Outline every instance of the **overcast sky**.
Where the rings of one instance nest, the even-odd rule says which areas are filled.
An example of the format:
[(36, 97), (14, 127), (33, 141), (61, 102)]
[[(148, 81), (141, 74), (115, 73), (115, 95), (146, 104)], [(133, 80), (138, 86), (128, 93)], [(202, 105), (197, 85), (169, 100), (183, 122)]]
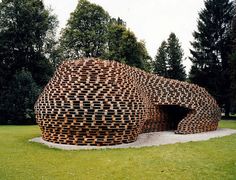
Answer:
[[(89, 1), (102, 6), (111, 16), (116, 18), (121, 17), (127, 24), (128, 28), (135, 33), (139, 40), (144, 40), (148, 51), (151, 56), (154, 57), (156, 53), (158, 48), (163, 40), (166, 40), (171, 32), (175, 33), (179, 39), (184, 50), (185, 56), (187, 57), (190, 55), (189, 50), (191, 47), (189, 42), (193, 40), (192, 33), (196, 29), (197, 25), (198, 12), (204, 7), (204, 0), (91, 0)], [(71, 12), (73, 12), (76, 7), (78, 0), (44, 0), (47, 7), (51, 7), (54, 11), (54, 13), (58, 16), (59, 24), (59, 28), (64, 28), (69, 17)], [(187, 72), (190, 68), (191, 61), (187, 60), (186, 59), (184, 63), (187, 68)]]

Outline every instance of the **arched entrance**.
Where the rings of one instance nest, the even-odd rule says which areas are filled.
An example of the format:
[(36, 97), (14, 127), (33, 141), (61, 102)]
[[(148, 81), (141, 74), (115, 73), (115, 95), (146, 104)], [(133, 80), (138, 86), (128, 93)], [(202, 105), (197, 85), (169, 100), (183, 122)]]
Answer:
[(181, 120), (185, 117), (187, 116), (187, 115), (191, 110), (187, 108), (182, 107), (177, 105), (157, 105), (152, 109), (150, 109), (149, 119), (146, 120), (142, 128), (142, 133), (154, 132), (163, 131), (168, 131), (173, 130), (171, 131), (177, 130), (178, 125)]
[(191, 110), (187, 108), (176, 105), (160, 105), (158, 106), (160, 113), (160, 121), (164, 123), (165, 125), (164, 131), (165, 130), (177, 130), (178, 125), (179, 123)]

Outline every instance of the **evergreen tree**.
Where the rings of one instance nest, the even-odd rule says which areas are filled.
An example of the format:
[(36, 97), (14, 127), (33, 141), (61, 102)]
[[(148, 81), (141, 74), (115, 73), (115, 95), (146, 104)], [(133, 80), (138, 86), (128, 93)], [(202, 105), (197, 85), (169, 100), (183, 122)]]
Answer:
[(167, 45), (166, 41), (163, 41), (157, 52), (157, 55), (155, 56), (154, 73), (158, 74), (159, 75), (164, 77), (168, 77), (167, 72)]
[(174, 33), (171, 33), (167, 41), (168, 45), (167, 46), (167, 52), (168, 56), (167, 61), (168, 66), (167, 69), (167, 73), (169, 78), (175, 79), (179, 80), (184, 81), (186, 77), (185, 68), (182, 63), (183, 61), (183, 51), (180, 44), (178, 39)]
[[(0, 3), (0, 117), (1, 121), (6, 120), (23, 120), (19, 117), (23, 117), (26, 111), (33, 111), (33, 107), (32, 102), (36, 100), (36, 96), (25, 93), (24, 99), (20, 99), (21, 93), (25, 87), (22, 84), (16, 87), (17, 91), (11, 89), (12, 83), (17, 84), (17, 81), (27, 76), (27, 82), (30, 83), (28, 90), (34, 89), (38, 87), (42, 87), (47, 83), (53, 72), (53, 69), (49, 60), (46, 55), (46, 45), (53, 36), (57, 22), (55, 16), (50, 14), (49, 10), (45, 9), (43, 2), (40, 0), (2, 0)], [(16, 111), (10, 111), (19, 106), (22, 109), (17, 114)], [(25, 99), (30, 102), (25, 105)], [(23, 72), (24, 76), (18, 73)], [(15, 77), (19, 75), (19, 79)], [(19, 101), (15, 101), (18, 97)], [(24, 69), (24, 72), (21, 71)]]
[(220, 106), (225, 108), (225, 112), (227, 117), (229, 115), (230, 105), (230, 88), (229, 65), (230, 43), (231, 20), (232, 22), (234, 5), (230, 0), (205, 0), (205, 8), (199, 13), (198, 26), (198, 30), (193, 33), (194, 41), (192, 42), (193, 50), (191, 50), (192, 57), (191, 58), (193, 65), (190, 72), (190, 81), (206, 88), (216, 99), (220, 105)]
[(185, 68), (182, 63), (183, 59), (183, 51), (181, 47), (180, 43), (178, 39), (174, 33), (171, 33), (167, 41), (163, 41), (161, 45), (158, 50), (155, 60), (155, 68), (154, 72), (158, 74), (167, 78), (175, 79), (179, 80), (184, 81), (186, 77), (185, 70)]
[(62, 32), (62, 36), (60, 40), (62, 48), (64, 51), (64, 56), (68, 58), (89, 57), (99, 57), (105, 52), (107, 39), (108, 24), (110, 18), (107, 12), (100, 6), (91, 3), (86, 0), (80, 0), (75, 10), (71, 15), (66, 27)]

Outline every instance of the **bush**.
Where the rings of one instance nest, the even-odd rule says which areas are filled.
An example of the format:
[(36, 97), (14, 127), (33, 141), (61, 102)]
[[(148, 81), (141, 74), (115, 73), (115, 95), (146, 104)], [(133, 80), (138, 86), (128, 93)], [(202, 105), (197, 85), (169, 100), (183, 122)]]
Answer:
[(33, 107), (36, 100), (39, 94), (40, 90), (40, 89), (36, 84), (32, 77), (31, 73), (28, 71), (24, 69), (21, 70), (14, 75), (12, 80), (9, 84), (9, 88), (5, 90), (1, 93), (1, 98), (0, 113), (2, 117), (0, 117), (0, 124), (31, 124), (35, 123), (34, 112)]

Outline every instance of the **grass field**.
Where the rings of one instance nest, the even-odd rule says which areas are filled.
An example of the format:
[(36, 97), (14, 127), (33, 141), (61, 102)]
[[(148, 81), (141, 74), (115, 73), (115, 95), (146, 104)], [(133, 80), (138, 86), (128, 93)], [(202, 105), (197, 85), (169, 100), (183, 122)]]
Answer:
[[(151, 147), (135, 149), (90, 150), (71, 151), (67, 151), (52, 149), (42, 145), (27, 141), (32, 138), (39, 136), (40, 132), (38, 126), (0, 126), (0, 179), (5, 180), (20, 179), (25, 180), (30, 179), (49, 179), (47, 180), (60, 179), (64, 180), (71, 179), (84, 179), (88, 180), (101, 179), (163, 179), (208, 179), (220, 179), (224, 180), (229, 179), (236, 180), (236, 135), (227, 136), (225, 137), (212, 139), (208, 141), (184, 143), (184, 144), (165, 145), (157, 147)], [(220, 121), (220, 127), (224, 127), (236, 129), (236, 121)]]

